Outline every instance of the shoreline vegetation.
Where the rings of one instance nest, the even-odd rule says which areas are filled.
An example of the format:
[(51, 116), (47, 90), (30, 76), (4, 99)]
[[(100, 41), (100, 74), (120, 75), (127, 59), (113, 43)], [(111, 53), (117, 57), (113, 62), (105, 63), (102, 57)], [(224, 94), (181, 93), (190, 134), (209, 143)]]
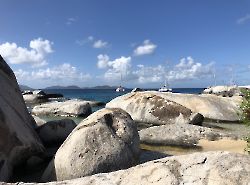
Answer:
[[(248, 89), (242, 89), (242, 92), (244, 96), (244, 99), (241, 105), (242, 114), (241, 119), (241, 121), (245, 124), (250, 127), (250, 90)], [(248, 144), (247, 145), (246, 151), (250, 154), (250, 134), (247, 138), (246, 136), (246, 140)]]

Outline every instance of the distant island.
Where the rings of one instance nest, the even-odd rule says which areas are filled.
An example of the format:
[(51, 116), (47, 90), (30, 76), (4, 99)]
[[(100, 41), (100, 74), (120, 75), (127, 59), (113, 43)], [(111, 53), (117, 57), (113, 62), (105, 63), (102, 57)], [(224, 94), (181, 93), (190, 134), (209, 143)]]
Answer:
[(34, 90), (34, 89), (28, 86), (24, 85), (19, 85), (21, 91), (28, 90)]
[(75, 85), (70, 85), (72, 86), (50, 86), (43, 89), (82, 89), (82, 88)]
[[(102, 85), (102, 86), (86, 87), (80, 87), (75, 85), (67, 86), (61, 86), (57, 85), (59, 86), (50, 86), (45, 88), (41, 88), (46, 90), (51, 89), (115, 89), (118, 87), (116, 86)], [(32, 88), (26, 85), (19, 85), (19, 86), (22, 91), (25, 90), (33, 90), (36, 88)], [(126, 87), (125, 89), (127, 89)]]
[(52, 86), (44, 88), (45, 89), (115, 89), (118, 87), (116, 86), (111, 86), (105, 85), (101, 86), (87, 87), (81, 87), (74, 85), (70, 85), (72, 86)]
[(82, 89), (115, 89), (118, 87), (116, 86), (112, 86), (105, 85), (101, 86), (89, 87), (85, 87)]

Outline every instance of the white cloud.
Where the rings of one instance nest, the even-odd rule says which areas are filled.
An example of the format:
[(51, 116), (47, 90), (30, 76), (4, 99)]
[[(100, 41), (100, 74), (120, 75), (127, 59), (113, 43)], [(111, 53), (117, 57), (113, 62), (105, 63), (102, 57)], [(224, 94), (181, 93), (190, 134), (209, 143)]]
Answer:
[(14, 71), (15, 74), (17, 79), (28, 79), (30, 77), (30, 73), (21, 69), (16, 70), (18, 71)]
[(88, 37), (82, 40), (76, 40), (76, 44), (80, 45), (81, 46), (85, 45), (86, 44), (94, 41), (94, 37), (92, 36), (88, 36)]
[(154, 52), (157, 47), (158, 46), (150, 42), (150, 40), (145, 40), (142, 45), (138, 46), (134, 51), (134, 54), (137, 56), (151, 54)]
[(119, 80), (121, 77), (122, 75), (122, 78), (126, 78), (129, 77), (130, 70), (131, 66), (131, 57), (126, 57), (122, 56), (112, 61), (110, 59), (107, 55), (102, 55), (102, 54), (97, 56), (98, 60), (97, 64), (98, 68), (106, 68), (107, 70), (104, 75), (104, 78), (110, 80)]
[(93, 43), (93, 47), (99, 49), (100, 48), (104, 48), (108, 46), (108, 42), (102, 41), (103, 40), (98, 40)]
[(77, 21), (77, 20), (78, 19), (71, 17), (67, 19), (66, 24), (69, 25), (70, 25)]
[(85, 45), (86, 44), (91, 44), (93, 48), (99, 49), (108, 47), (109, 45), (110, 44), (106, 41), (100, 40), (102, 39), (97, 40), (92, 36), (88, 36), (88, 37), (82, 40), (76, 40), (76, 44), (80, 45), (81, 46)]
[(135, 76), (139, 83), (151, 83), (158, 82), (162, 81), (163, 77), (166, 73), (165, 72), (165, 68), (161, 65), (155, 66), (150, 66), (138, 65), (137, 67), (138, 69), (132, 72), (134, 76)]
[(174, 66), (174, 68), (167, 73), (167, 78), (170, 80), (188, 80), (202, 78), (207, 76), (211, 76), (213, 73), (213, 64), (212, 62), (205, 65), (201, 64), (203, 63), (195, 62), (192, 57), (188, 57), (186, 58), (182, 58), (178, 64)]
[(250, 21), (250, 14), (249, 14), (245, 15), (245, 16), (238, 19), (237, 22), (239, 24), (244, 24), (245, 22)]
[(100, 68), (107, 68), (108, 67), (109, 57), (109, 56), (101, 54), (97, 56), (98, 60), (97, 67)]
[(19, 82), (20, 81), (31, 81), (40, 80), (50, 82), (56, 82), (58, 85), (59, 81), (68, 82), (70, 83), (71, 82), (85, 81), (90, 79), (92, 77), (88, 74), (85, 74), (81, 72), (78, 71), (77, 68), (68, 63), (64, 63), (64, 64), (54, 67), (51, 68), (41, 69), (30, 71), (25, 71), (21, 69), (14, 71), (15, 74)]
[(7, 42), (0, 45), (0, 52), (1, 54), (7, 61), (8, 62), (12, 64), (24, 64), (22, 63), (30, 64), (34, 67), (38, 67), (46, 65), (47, 63), (46, 57), (48, 54), (53, 52), (52, 47), (53, 43), (51, 41), (47, 40), (43, 40), (42, 38), (38, 38), (38, 39), (31, 40), (29, 45), (31, 49), (28, 49), (24, 47), (20, 47), (15, 43), (11, 43)]
[(130, 82), (143, 84), (152, 83), (163, 82), (166, 78), (172, 81), (176, 81), (191, 80), (209, 77), (213, 74), (213, 63), (204, 64), (194, 61), (192, 57), (182, 58), (179, 63), (170, 68), (168, 65), (168, 71), (165, 66), (161, 65), (153, 66), (147, 66), (140, 64), (133, 68), (131, 62), (131, 57), (121, 57), (114, 60), (110, 62), (110, 58), (106, 55), (98, 55), (98, 61), (97, 66), (103, 69), (107, 69), (104, 75), (104, 79), (111, 81), (120, 81), (121, 75), (123, 82)]

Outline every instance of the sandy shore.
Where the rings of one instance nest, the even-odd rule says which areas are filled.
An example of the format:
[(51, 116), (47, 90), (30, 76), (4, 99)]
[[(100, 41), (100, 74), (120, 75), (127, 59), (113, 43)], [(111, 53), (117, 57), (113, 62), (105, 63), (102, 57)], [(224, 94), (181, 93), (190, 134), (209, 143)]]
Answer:
[(243, 140), (237, 140), (223, 139), (215, 141), (211, 141), (205, 140), (204, 139), (199, 141), (198, 146), (202, 147), (202, 151), (206, 152), (207, 151), (227, 151), (244, 154), (247, 154), (245, 150), (245, 149), (247, 146), (247, 142)]
[(197, 147), (187, 147), (189, 148), (174, 146), (156, 146), (141, 144), (141, 149), (153, 151), (155, 151), (167, 154), (168, 155), (183, 155), (192, 153), (197, 152), (216, 151), (227, 151), (244, 154), (247, 154), (247, 152), (245, 152), (245, 148), (247, 147), (247, 142), (243, 140), (222, 139), (221, 140), (213, 141), (211, 141), (203, 139), (199, 141), (199, 143), (195, 146)]

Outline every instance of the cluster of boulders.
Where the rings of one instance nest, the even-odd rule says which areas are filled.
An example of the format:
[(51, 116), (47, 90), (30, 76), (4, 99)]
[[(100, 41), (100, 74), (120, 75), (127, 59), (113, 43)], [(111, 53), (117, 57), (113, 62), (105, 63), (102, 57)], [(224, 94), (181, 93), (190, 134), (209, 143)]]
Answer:
[(242, 96), (241, 89), (239, 86), (234, 85), (232, 86), (214, 86), (206, 88), (203, 92), (205, 94), (212, 94), (225, 97), (240, 96)]
[[(188, 155), (169, 157), (158, 155), (164, 158), (148, 162), (143, 158), (143, 164), (138, 165), (142, 160), (143, 153), (140, 149), (140, 143), (166, 145), (189, 145), (196, 144), (199, 139), (204, 138), (213, 140), (226, 137), (233, 138), (230, 134), (221, 133), (212, 129), (201, 127), (204, 118), (212, 118), (223, 119), (224, 114), (233, 113), (240, 100), (224, 101), (203, 96), (198, 97), (190, 96), (190, 100), (186, 99), (180, 95), (172, 96), (163, 93), (153, 92), (133, 92), (114, 99), (102, 109), (92, 114), (90, 102), (76, 100), (71, 100), (63, 102), (52, 102), (35, 106), (32, 111), (36, 116), (32, 117), (28, 111), (12, 71), (0, 56), (0, 83), (3, 88), (0, 94), (0, 181), (11, 181), (23, 179), (17, 178), (19, 169), (22, 173), (29, 168), (28, 175), (32, 182), (40, 182), (57, 181), (48, 184), (182, 184), (186, 183), (211, 184), (247, 184), (250, 180), (250, 156), (225, 152), (217, 152), (197, 153)], [(37, 116), (49, 114), (68, 116), (88, 116), (77, 125), (70, 119), (55, 120), (46, 122)], [(216, 108), (217, 113), (210, 114), (196, 104)], [(138, 125), (141, 121), (153, 126), (138, 132)], [(38, 173), (31, 178), (35, 169), (40, 169)], [(222, 101), (223, 106), (219, 106), (218, 101)], [(226, 119), (232, 119), (234, 115)], [(153, 155), (149, 151), (148, 155)]]
[(27, 91), (22, 91), (23, 98), (26, 103), (31, 104), (37, 104), (47, 102), (51, 99), (54, 99), (63, 98), (63, 95), (61, 94), (48, 94), (41, 90), (35, 90), (33, 91), (29, 90), (25, 90)]
[(179, 93), (162, 93), (154, 91), (146, 91), (142, 92), (132, 92), (116, 98), (107, 103), (106, 108), (120, 108), (129, 113), (134, 120), (139, 124), (142, 122), (148, 124), (148, 128), (143, 129), (139, 131), (140, 139), (141, 143), (153, 145), (160, 145), (192, 147), (196, 146), (200, 139), (215, 140), (224, 138), (233, 139), (240, 139), (238, 136), (202, 126), (204, 117), (206, 119), (212, 119), (218, 121), (240, 121), (240, 110), (239, 108), (242, 101), (242, 97), (221, 97), (213, 95), (177, 94)]

